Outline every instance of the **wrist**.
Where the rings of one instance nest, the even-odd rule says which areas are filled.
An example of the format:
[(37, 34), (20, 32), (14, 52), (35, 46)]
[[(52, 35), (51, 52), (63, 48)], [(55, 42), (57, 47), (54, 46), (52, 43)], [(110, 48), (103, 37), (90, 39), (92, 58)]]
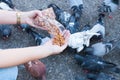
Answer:
[(51, 47), (48, 45), (42, 45), (45, 49), (45, 55), (48, 56), (49, 56), (53, 54), (53, 50), (52, 47)]
[(36, 57), (40, 58), (44, 58), (50, 56), (52, 54), (52, 50), (48, 47), (50, 46), (42, 45), (41, 46), (37, 46), (35, 49), (35, 53), (37, 53), (39, 55)]
[(26, 23), (25, 19), (26, 21), (25, 15), (26, 17), (26, 13), (24, 12), (16, 12), (16, 20), (17, 18), (16, 23), (17, 24), (19, 25), (20, 24)]

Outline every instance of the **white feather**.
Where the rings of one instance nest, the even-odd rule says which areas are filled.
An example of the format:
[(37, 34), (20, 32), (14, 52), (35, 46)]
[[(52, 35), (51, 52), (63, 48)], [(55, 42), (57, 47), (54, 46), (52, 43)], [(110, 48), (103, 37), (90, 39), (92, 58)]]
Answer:
[(107, 53), (106, 52), (105, 43), (104, 45), (101, 41), (100, 43), (93, 44), (91, 47), (94, 49), (93, 54), (94, 55), (102, 57), (103, 56)]
[(79, 52), (85, 47), (82, 45), (86, 45), (88, 47), (90, 43), (90, 40), (93, 35), (101, 35), (98, 33), (92, 33), (89, 31), (84, 31), (82, 32), (78, 32), (70, 35), (69, 41), (68, 44), (71, 48), (76, 49), (77, 49), (77, 52)]
[(98, 23), (96, 25), (95, 24), (91, 30), (90, 28), (90, 32), (93, 33), (101, 32), (103, 37), (105, 36), (105, 27), (102, 25)]

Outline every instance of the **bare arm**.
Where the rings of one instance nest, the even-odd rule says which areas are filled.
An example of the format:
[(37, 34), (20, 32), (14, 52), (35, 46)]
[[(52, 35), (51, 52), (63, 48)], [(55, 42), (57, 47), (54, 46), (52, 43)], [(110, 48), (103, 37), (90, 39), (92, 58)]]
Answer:
[[(36, 27), (33, 22), (34, 20), (37, 16), (41, 16), (41, 11), (37, 10), (32, 10), (34, 11), (20, 12), (19, 11), (20, 15), (20, 21), (21, 23), (25, 23), (30, 25), (34, 27)], [(0, 10), (0, 24), (16, 24), (17, 22), (17, 14), (16, 16), (17, 12), (18, 11), (10, 11), (4, 10)]]
[(31, 47), (23, 48), (9, 49), (1, 50), (0, 53), (0, 68), (13, 66), (17, 65), (22, 64), (31, 60), (40, 59), (48, 56), (52, 54), (52, 51), (50, 49), (49, 50), (47, 46), (40, 46), (36, 47)]
[[(0, 24), (16, 24), (17, 23), (16, 12), (14, 11), (1, 10), (0, 11)], [(22, 23), (24, 23), (26, 22), (21, 19)], [(21, 11), (22, 15), (24, 14), (22, 13)], [(21, 15), (21, 17), (22, 17), (22, 16)]]
[[(14, 66), (25, 63), (32, 60), (44, 58), (50, 55), (56, 54), (62, 52), (67, 46), (68, 39), (70, 34), (69, 31), (65, 31), (63, 35), (65, 38), (66, 43), (62, 46), (53, 45), (52, 43), (52, 39), (45, 44), (40, 46), (32, 47), (22, 48), (10, 49), (0, 50), (0, 68), (11, 67), (9, 66)], [(10, 11), (0, 10), (0, 24), (16, 24), (17, 19), (16, 16), (16, 12), (12, 11)], [(33, 10), (35, 11), (24, 12), (20, 12), (21, 14), (21, 23), (26, 23), (32, 26), (33, 25), (35, 27), (33, 23), (34, 20), (36, 16), (41, 16), (41, 12), (37, 10)]]
[(32, 60), (45, 58), (46, 57), (52, 55), (61, 53), (67, 46), (69, 37), (70, 35), (69, 31), (65, 31), (64, 35), (66, 43), (65, 41), (65, 44), (63, 46), (53, 45), (52, 40), (52, 39), (44, 44), (44, 45), (32, 47), (22, 48), (11, 49), (1, 50), (0, 53), (0, 68), (3, 68), (17, 65), (25, 63)]

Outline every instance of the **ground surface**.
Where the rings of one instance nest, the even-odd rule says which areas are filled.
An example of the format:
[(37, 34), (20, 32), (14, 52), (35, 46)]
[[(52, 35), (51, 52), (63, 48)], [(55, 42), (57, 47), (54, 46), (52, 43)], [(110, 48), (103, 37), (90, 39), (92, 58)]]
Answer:
[[(46, 63), (47, 71), (47, 80), (75, 80), (75, 76), (79, 76), (82, 78), (86, 77), (85, 76), (85, 73), (81, 70), (80, 66), (77, 65), (75, 60), (74, 59), (74, 53), (68, 52), (66, 49), (62, 54), (49, 57), (42, 59), (42, 61), (45, 65)], [(17, 9), (24, 11), (27, 11), (37, 9), (43, 9), (47, 8), (47, 4), (48, 5), (51, 3), (55, 3), (63, 9), (69, 11), (69, 9), (70, 9), (68, 0), (12, 0), (15, 5)], [(9, 40), (5, 41), (1, 40), (0, 43), (1, 44), (0, 47), (5, 49), (10, 48), (17, 48), (31, 46), (35, 45), (34, 39), (28, 34), (19, 30), (18, 29), (18, 28), (11, 26), (12, 30), (12, 35)], [(102, 0), (83, 0), (84, 2), (84, 9), (83, 14), (81, 20), (81, 26), (87, 24), (89, 21), (91, 25), (94, 25), (97, 19), (97, 6), (101, 4)], [(106, 16), (105, 21), (106, 33), (108, 33), (108, 36), (107, 34), (106, 39), (110, 40), (116, 38), (120, 38), (120, 12), (118, 9), (116, 12), (112, 13), (113, 17), (114, 18), (110, 19), (107, 17)], [(16, 80), (35, 80), (35, 79), (31, 77), (27, 71), (21, 66), (19, 66), (19, 72), (18, 79)], [(109, 56), (105, 56), (105, 60), (106, 59), (115, 63), (120, 66), (120, 53), (115, 52), (112, 54), (107, 55)], [(120, 74), (112, 74), (118, 79), (116, 80), (120, 80)], [(83, 80), (85, 80), (84, 78)]]

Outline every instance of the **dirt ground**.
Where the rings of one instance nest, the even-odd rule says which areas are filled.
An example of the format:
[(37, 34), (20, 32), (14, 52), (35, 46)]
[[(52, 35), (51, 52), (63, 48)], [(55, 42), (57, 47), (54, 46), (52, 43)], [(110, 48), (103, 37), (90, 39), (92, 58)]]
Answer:
[[(46, 65), (47, 69), (47, 80), (75, 80), (76, 75), (77, 76), (81, 77), (81, 79), (86, 80), (85, 77), (85, 73), (82, 71), (80, 66), (76, 64), (76, 62), (74, 59), (74, 53), (70, 52), (67, 48), (62, 54), (52, 56), (42, 59), (41, 61)], [(61, 8), (67, 11), (69, 11), (70, 7), (68, 0), (12, 0), (15, 5), (17, 9), (24, 11), (27, 11), (37, 9), (43, 9), (47, 8), (47, 6), (51, 3), (55, 3)], [(17, 48), (30, 46), (34, 46), (35, 44), (34, 40), (30, 35), (25, 32), (20, 31), (19, 29), (11, 25), (12, 31), (12, 35), (9, 40), (5, 41), (1, 40), (0, 43), (1, 44), (0, 47), (4, 49), (11, 48)], [(102, 2), (104, 0), (83, 0), (84, 4), (83, 14), (80, 21), (81, 23), (81, 27), (89, 22), (92, 25), (94, 25), (96, 22), (98, 14), (97, 13), (97, 6), (99, 6)], [(110, 14), (114, 17), (111, 19), (105, 16), (105, 25), (107, 36), (106, 34), (106, 39), (109, 40), (116, 38), (120, 38), (120, 10), (118, 10), (115, 12)], [(24, 68), (21, 64), (19, 67), (19, 72), (18, 79), (16, 80), (36, 80), (36, 79), (32, 78), (29, 74)], [(107, 60), (116, 63), (120, 68), (120, 55), (119, 51), (117, 52), (113, 52), (112, 54), (108, 54), (105, 58)], [(115, 76), (117, 80), (120, 80), (120, 74), (111, 73), (113, 77), (114, 76)], [(38, 78), (37, 80), (40, 80)]]

